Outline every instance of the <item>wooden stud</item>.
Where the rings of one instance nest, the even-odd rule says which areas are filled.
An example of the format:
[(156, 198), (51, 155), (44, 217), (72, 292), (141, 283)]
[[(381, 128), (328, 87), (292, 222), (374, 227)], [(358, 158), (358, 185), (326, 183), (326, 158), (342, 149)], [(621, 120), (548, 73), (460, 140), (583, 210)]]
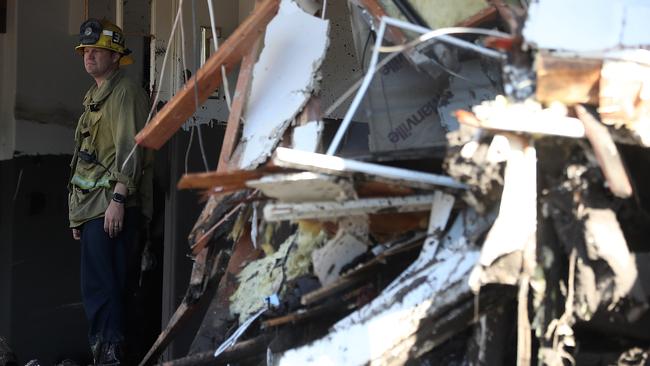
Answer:
[(602, 60), (596, 60), (580, 58), (575, 58), (559, 57), (547, 54), (542, 52), (537, 55), (535, 68), (537, 77), (536, 99), (542, 103), (561, 102), (567, 105), (572, 105), (578, 103), (583, 103), (597, 105), (599, 96), (599, 82), (601, 75)]
[[(236, 30), (224, 43), (207, 61), (186, 84), (153, 118), (136, 136), (136, 143), (149, 148), (158, 149), (192, 116), (196, 109), (196, 97), (201, 105), (208, 97), (221, 84), (221, 65), (225, 66), (227, 71), (231, 70), (242, 58), (264, 31), (266, 26), (278, 11), (279, 5), (279, 0), (265, 0)], [(195, 96), (195, 89), (199, 91)]]
[(249, 95), (252, 82), (253, 70), (259, 51), (261, 40), (259, 36), (254, 42), (249, 52), (245, 55), (242, 61), (235, 91), (232, 102), (231, 109), (227, 124), (217, 168), (217, 172), (222, 172), (228, 170), (230, 163), (231, 156), (236, 145), (241, 120), (247, 100)]
[(272, 168), (262, 168), (251, 171), (240, 170), (234, 171), (222, 171), (188, 174), (183, 175), (177, 186), (178, 189), (209, 189), (217, 187), (232, 186), (238, 186), (242, 189), (246, 189), (246, 181), (258, 179), (267, 174), (277, 172), (282, 169), (270, 167)]

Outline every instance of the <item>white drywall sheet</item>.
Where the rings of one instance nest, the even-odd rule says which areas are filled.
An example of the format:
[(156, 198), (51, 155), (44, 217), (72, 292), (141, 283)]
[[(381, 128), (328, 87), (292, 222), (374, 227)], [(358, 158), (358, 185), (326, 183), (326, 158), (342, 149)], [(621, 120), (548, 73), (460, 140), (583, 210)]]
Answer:
[(49, 155), (47, 154), (57, 155), (61, 154), (68, 155), (72, 155), (74, 148), (74, 130), (72, 127), (53, 124), (46, 124), (29, 121), (17, 120), (16, 125), (15, 142), (16, 140), (15, 148), (17, 155)]
[(316, 74), (324, 58), (329, 41), (328, 34), (329, 22), (306, 14), (292, 0), (282, 0), (277, 16), (268, 24), (264, 40), (264, 48), (254, 68), (251, 91), (244, 114), (244, 124), (239, 162), (239, 167), (243, 169), (252, 169), (264, 161), (281, 138), (284, 131), (291, 121), (300, 111), (308, 100), (317, 83)]

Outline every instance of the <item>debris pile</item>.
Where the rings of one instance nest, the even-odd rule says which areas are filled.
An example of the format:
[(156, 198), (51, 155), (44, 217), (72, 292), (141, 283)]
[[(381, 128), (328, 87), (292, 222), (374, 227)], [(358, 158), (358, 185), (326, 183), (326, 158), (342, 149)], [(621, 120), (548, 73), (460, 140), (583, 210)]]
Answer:
[[(205, 78), (244, 58), (217, 172), (185, 175), (178, 188), (203, 190), (208, 201), (188, 239), (195, 263), (185, 299), (141, 364), (152, 364), (209, 288), (217, 289), (188, 357), (165, 363), (171, 365), (227, 364), (332, 365), (393, 364), (611, 364), (642, 365), (650, 362), (650, 247), (647, 242), (650, 226), (647, 164), (650, 139), (650, 35), (643, 27), (650, 5), (636, 1), (553, 0), (440, 2), (348, 0), (355, 44), (366, 75), (343, 98), (356, 93), (342, 121), (323, 120), (318, 93), (319, 73), (328, 45), (328, 22), (305, 12), (291, 0), (265, 0), (205, 65)], [(192, 113), (194, 78), (137, 138), (142, 145), (157, 147)], [(345, 152), (351, 141), (344, 139), (353, 120), (368, 118), (369, 146), (362, 158)], [(260, 56), (255, 37), (267, 24)], [(203, 100), (212, 90), (198, 89)]]

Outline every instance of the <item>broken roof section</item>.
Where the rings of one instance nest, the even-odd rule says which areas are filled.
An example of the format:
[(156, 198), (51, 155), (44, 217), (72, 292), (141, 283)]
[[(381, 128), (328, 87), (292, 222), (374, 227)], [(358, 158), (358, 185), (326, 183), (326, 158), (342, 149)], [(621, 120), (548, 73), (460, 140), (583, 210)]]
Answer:
[[(412, 362), (507, 364), (551, 364), (646, 357), (648, 341), (650, 283), (642, 273), (647, 266), (650, 196), (643, 189), (650, 181), (646, 168), (650, 158), (640, 147), (647, 138), (644, 122), (650, 117), (646, 102), (647, 83), (628, 77), (620, 64), (570, 59), (546, 47), (535, 32), (552, 31), (546, 11), (570, 14), (576, 7), (551, 0), (533, 2), (528, 10), (518, 2), (489, 1), (475, 8), (464, 2), (436, 3), (443, 14), (461, 11), (457, 22), (483, 26), (470, 36), (452, 37), (445, 28), (434, 33), (415, 22), (414, 14), (432, 20), (428, 2), (395, 1), (407, 8), (382, 8), (388, 2), (349, 0), (358, 55), (365, 62), (366, 46), (374, 33), (377, 38), (364, 81), (351, 85), (349, 97), (360, 88), (343, 122), (326, 120), (321, 131), (317, 84), (319, 66), (328, 43), (327, 23), (303, 12), (290, 0), (282, 0), (280, 13), (270, 24), (262, 55), (256, 66), (241, 139), (228, 137), (246, 145), (236, 169), (183, 177), (184, 187), (203, 189), (210, 197), (189, 238), (196, 262), (187, 297), (195, 302), (205, 293), (205, 283), (220, 282), (197, 339), (193, 354), (172, 365), (224, 362), (287, 364), (401, 364)], [(335, 129), (343, 146), (353, 138), (346, 123), (370, 123), (365, 134), (399, 126), (400, 120), (388, 118), (391, 105), (447, 123), (445, 133), (432, 123), (427, 132), (446, 143), (444, 153), (399, 146), (365, 155), (369, 161), (336, 156), (338, 141), (323, 155)], [(574, 21), (598, 25), (602, 14), (616, 6), (644, 7), (642, 2), (594, 2), (597, 11)], [(394, 72), (397, 66), (412, 69), (419, 77), (390, 79), (373, 73)], [(409, 86), (433, 103), (420, 111), (410, 103)], [(293, 18), (312, 25), (315, 31), (306, 36), (292, 30)], [(380, 51), (403, 52), (397, 63), (379, 60)], [(607, 355), (597, 347), (603, 336), (617, 347)], [(527, 14), (526, 43), (533, 48), (522, 48), (521, 28)], [(309, 47), (289, 51), (291, 42), (310, 42)], [(380, 17), (398, 11), (408, 22)], [(289, 58), (292, 66), (274, 65), (275, 59)], [(184, 313), (195, 306), (189, 299), (178, 312)], [(160, 335), (165, 341), (178, 321)], [(431, 49), (414, 47), (427, 43), (432, 36)], [(302, 82), (284, 89), (297, 76)], [(399, 97), (390, 93), (401, 82)], [(641, 71), (650, 66), (636, 59)], [(359, 107), (366, 121), (357, 120)], [(587, 39), (581, 46), (593, 50)], [(426, 34), (417, 40), (412, 32)], [(399, 42), (398, 48), (381, 48)], [(274, 28), (280, 22), (288, 28)]]

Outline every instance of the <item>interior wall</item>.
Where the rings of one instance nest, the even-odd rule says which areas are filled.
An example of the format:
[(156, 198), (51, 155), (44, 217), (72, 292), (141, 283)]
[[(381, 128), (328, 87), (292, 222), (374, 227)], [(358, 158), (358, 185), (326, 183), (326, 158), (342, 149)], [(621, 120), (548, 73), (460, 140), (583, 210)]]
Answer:
[(0, 164), (0, 203), (3, 211), (1, 228), (3, 252), (9, 247), (11, 291), (9, 296), (2, 298), (2, 306), (10, 305), (11, 323), (9, 343), (18, 358), (18, 364), (26, 364), (29, 360), (36, 359), (43, 365), (53, 365), (67, 357), (83, 364), (91, 360), (86, 335), (86, 319), (80, 300), (79, 273), (80, 245), (72, 239), (67, 220), (67, 189), (66, 184), (70, 155), (18, 156)]
[(14, 108), (16, 93), (16, 40), (17, 36), (16, 21), (17, 7), (16, 0), (8, 0), (6, 13), (7, 21), (6, 33), (0, 33), (0, 160), (11, 159), (14, 150), (15, 126)]
[[(18, 60), (17, 71), (16, 115), (18, 119), (44, 123), (54, 123), (73, 127), (82, 110), (80, 101), (92, 81), (84, 71), (81, 57), (75, 53), (74, 48), (78, 43), (78, 34), (69, 35), (69, 7), (70, 3), (66, 0), (54, 0), (45, 2), (38, 0), (21, 0), (18, 10), (18, 41), (17, 56)], [(77, 5), (83, 6), (80, 0)]]
[[(11, 151), (30, 154), (72, 153), (71, 137), (79, 115), (83, 112), (81, 102), (84, 94), (93, 83), (92, 78), (84, 71), (82, 59), (73, 49), (78, 43), (78, 32), (83, 19), (83, 0), (57, 0), (45, 2), (34, 0), (21, 0), (18, 12), (18, 47), (15, 55), (19, 61), (14, 73), (17, 80), (15, 109), (17, 126), (14, 134), (0, 134), (0, 150), (4, 140), (17, 134), (17, 141)], [(149, 78), (145, 73), (149, 63), (149, 1), (126, 2), (124, 9), (124, 28), (127, 45), (133, 52), (134, 64), (124, 68), (127, 75), (144, 87)], [(89, 2), (89, 17), (104, 18), (115, 21), (115, 0), (94, 0)], [(43, 145), (41, 136), (48, 136), (53, 143)], [(10, 98), (2, 96), (1, 104), (10, 104)], [(4, 115), (14, 108), (1, 108), (0, 115)], [(2, 90), (7, 89), (8, 83), (3, 83)], [(0, 124), (8, 119), (1, 117)]]
[(144, 88), (148, 88), (150, 57), (150, 18), (151, 6), (149, 1), (126, 1), (124, 5), (123, 13), (123, 30), (125, 34), (127, 47), (132, 51), (132, 55), (135, 63), (124, 68), (126, 74)]

